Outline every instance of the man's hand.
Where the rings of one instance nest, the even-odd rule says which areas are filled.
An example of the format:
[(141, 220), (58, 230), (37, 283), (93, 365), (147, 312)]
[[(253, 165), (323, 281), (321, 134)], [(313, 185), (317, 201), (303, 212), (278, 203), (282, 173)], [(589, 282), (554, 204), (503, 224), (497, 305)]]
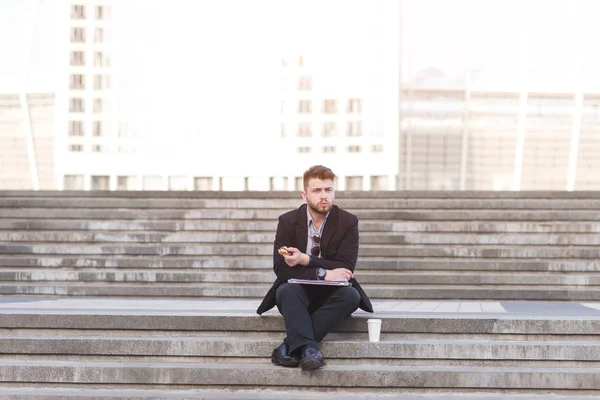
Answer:
[(345, 280), (347, 281), (353, 278), (353, 274), (350, 270), (343, 268), (336, 268), (338, 269), (328, 270), (324, 279), (328, 281), (336, 281)]
[(287, 265), (291, 267), (301, 264), (302, 265), (307, 265), (310, 261), (309, 257), (305, 254), (301, 252), (296, 248), (292, 247), (286, 247), (288, 254), (286, 255), (282, 255)]

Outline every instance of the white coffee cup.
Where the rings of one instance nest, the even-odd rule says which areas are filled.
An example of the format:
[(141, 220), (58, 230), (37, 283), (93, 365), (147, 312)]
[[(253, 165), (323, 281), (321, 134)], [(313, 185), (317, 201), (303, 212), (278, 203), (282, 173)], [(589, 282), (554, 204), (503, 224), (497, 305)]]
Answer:
[(367, 322), (368, 326), (369, 340), (371, 342), (379, 342), (380, 340), (380, 336), (382, 320), (380, 319), (368, 319)]

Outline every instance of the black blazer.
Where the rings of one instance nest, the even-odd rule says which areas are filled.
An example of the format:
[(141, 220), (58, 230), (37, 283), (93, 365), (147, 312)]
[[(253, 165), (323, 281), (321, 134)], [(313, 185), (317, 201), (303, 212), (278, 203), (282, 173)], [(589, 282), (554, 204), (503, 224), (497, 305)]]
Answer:
[[(326, 269), (346, 268), (354, 272), (358, 255), (359, 245), (358, 217), (333, 205), (323, 231), (321, 241), (321, 258), (309, 255), (310, 261), (308, 265), (291, 267), (286, 264), (284, 258), (278, 253), (278, 249), (283, 246), (295, 247), (306, 254), (308, 228), (307, 223), (307, 205), (304, 204), (297, 209), (280, 215), (275, 239), (273, 253), (273, 268), (277, 278), (256, 311), (259, 315), (273, 308), (276, 304), (276, 291), (280, 284), (287, 282), (288, 278), (316, 279), (316, 269), (320, 267)], [(353, 277), (350, 281), (361, 297), (359, 308), (368, 312), (373, 312), (371, 302), (356, 280)]]

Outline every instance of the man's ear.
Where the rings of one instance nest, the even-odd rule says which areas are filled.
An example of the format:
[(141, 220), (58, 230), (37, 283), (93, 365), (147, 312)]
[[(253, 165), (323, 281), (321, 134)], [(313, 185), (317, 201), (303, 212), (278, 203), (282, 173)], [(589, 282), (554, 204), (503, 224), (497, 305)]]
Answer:
[(306, 201), (307, 200), (306, 193), (304, 190), (301, 192), (301, 194), (303, 201)]

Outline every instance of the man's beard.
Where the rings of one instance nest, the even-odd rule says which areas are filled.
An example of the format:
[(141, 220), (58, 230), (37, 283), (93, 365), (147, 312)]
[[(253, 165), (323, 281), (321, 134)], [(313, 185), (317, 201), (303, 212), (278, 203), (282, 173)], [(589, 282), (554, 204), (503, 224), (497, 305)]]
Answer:
[(311, 203), (307, 201), (307, 203), (311, 210), (312, 210), (317, 213), (322, 215), (326, 215), (331, 209), (331, 203), (327, 203), (329, 204), (325, 207), (319, 207), (318, 204), (311, 204)]

